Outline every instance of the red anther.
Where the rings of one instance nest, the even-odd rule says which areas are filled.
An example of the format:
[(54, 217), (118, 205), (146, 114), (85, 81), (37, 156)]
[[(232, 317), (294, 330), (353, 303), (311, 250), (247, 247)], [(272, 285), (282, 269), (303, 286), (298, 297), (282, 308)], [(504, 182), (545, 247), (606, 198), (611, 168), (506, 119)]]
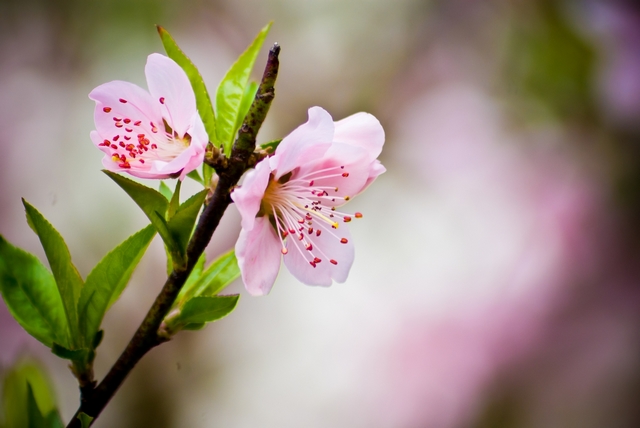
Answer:
[(129, 152), (129, 156), (132, 158), (136, 158), (136, 156), (134, 152)]
[(163, 103), (164, 105), (165, 99), (164, 97), (160, 97), (159, 100), (159, 101), (162, 105)]
[(283, 231), (282, 234), (281, 233), (283, 239), (287, 237), (289, 234), (289, 232), (287, 231)]
[(128, 124), (132, 121), (128, 118), (126, 118), (123, 120), (125, 124)]
[(315, 269), (316, 266), (316, 263), (314, 261), (310, 261), (311, 267), (312, 265)]
[(121, 141), (119, 144), (119, 146), (124, 148), (125, 147), (125, 143)]
[(121, 98), (118, 100), (122, 103), (127, 103), (127, 100)]
[(363, 214), (359, 212), (357, 212), (354, 214), (356, 218), (362, 218), (363, 216)]
[(322, 260), (320, 258), (316, 257), (315, 257), (313, 261), (316, 263), (320, 263)]
[(151, 149), (157, 149), (157, 145), (155, 144), (151, 144)]
[(345, 196), (344, 199), (345, 201), (349, 201), (350, 199), (350, 197), (349, 196)]
[(335, 207), (331, 207), (331, 211), (335, 211), (337, 209)]
[(339, 188), (337, 187), (335, 187), (334, 191), (337, 192), (338, 192)]
[(116, 149), (119, 147), (114, 144), (111, 144), (110, 148), (111, 147), (112, 149)]
[[(142, 134), (137, 134), (137, 138), (140, 139), (144, 138), (145, 136), (145, 134), (141, 133)], [(137, 121), (136, 123), (138, 123)]]
[(122, 162), (126, 162), (126, 157), (123, 153), (122, 155), (121, 153), (120, 158)]
[(283, 247), (281, 250), (281, 252), (284, 256), (285, 255), (288, 253), (288, 249)]
[(125, 140), (129, 140), (132, 138), (129, 136), (125, 135), (124, 138)]
[(314, 230), (312, 227), (309, 227), (308, 230), (308, 234), (312, 234)]
[(136, 126), (140, 126), (141, 125), (141, 121), (137, 120), (139, 121), (134, 122), (135, 127)]
[(342, 177), (346, 177), (345, 178), (349, 176), (349, 173), (348, 172), (344, 172), (342, 175)]
[(297, 223), (304, 224), (305, 220), (302, 218), (297, 220), (299, 222)]
[(143, 164), (145, 163), (144, 159), (140, 159), (140, 161), (139, 159), (140, 163), (144, 163)]
[(353, 219), (349, 216), (345, 216), (343, 219), (344, 222), (349, 222)]
[(120, 162), (119, 167), (124, 168), (131, 168), (130, 164), (126, 161), (121, 163)]
[(105, 141), (104, 139), (102, 145), (106, 146), (110, 145), (110, 141), (105, 139)]
[(321, 230), (319, 229), (317, 230), (316, 231), (316, 236), (320, 236), (321, 234)]
[(344, 169), (346, 167), (344, 166), (340, 166), (341, 169)]
[(110, 107), (104, 107), (103, 110), (103, 112), (108, 113), (112, 110)]
[(156, 127), (154, 127), (151, 129), (153, 133), (157, 133), (158, 132)]
[(314, 180), (311, 180), (309, 184), (309, 186), (313, 186), (314, 184)]
[(130, 128), (126, 128), (124, 129), (128, 132), (132, 132), (134, 130)]
[(307, 221), (311, 221), (313, 219), (311, 215), (307, 213), (305, 216), (305, 218)]
[(118, 140), (120, 136), (118, 135), (117, 135), (113, 137), (113, 141), (117, 141)]
[(337, 265), (338, 263), (336, 260), (332, 259), (330, 259), (330, 263), (335, 264), (333, 265)]
[(303, 234), (299, 234), (298, 238), (301, 242), (302, 241), (304, 237)]
[(349, 241), (345, 238), (341, 238), (340, 242), (343, 244), (347, 244), (348, 242)]
[(123, 126), (123, 124), (119, 122), (116, 122), (115, 125), (117, 128), (122, 128)]
[(113, 119), (115, 122), (118, 122), (122, 120), (122, 119), (116, 116), (114, 116)]
[(307, 243), (305, 247), (306, 250), (310, 251), (314, 248), (313, 247), (311, 243)]
[(288, 233), (294, 234), (297, 232), (293, 229), (291, 227), (288, 231), (290, 232)]
[(133, 144), (130, 144), (126, 145), (127, 152), (128, 151), (133, 151), (135, 147)]

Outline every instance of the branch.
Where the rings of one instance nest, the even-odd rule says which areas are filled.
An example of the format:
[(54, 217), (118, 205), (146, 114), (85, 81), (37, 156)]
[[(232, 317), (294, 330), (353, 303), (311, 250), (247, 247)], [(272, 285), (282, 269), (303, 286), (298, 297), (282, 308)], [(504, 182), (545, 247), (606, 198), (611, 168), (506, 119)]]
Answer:
[(274, 97), (274, 85), (278, 70), (278, 57), (280, 48), (276, 43), (271, 50), (258, 91), (241, 128), (228, 161), (219, 157), (207, 161), (215, 168), (220, 179), (209, 203), (204, 208), (187, 249), (187, 266), (183, 269), (173, 271), (167, 279), (163, 288), (128, 345), (101, 383), (89, 393), (82, 394), (80, 407), (66, 428), (81, 428), (78, 415), (82, 412), (96, 419), (108, 403), (132, 369), (148, 351), (166, 340), (157, 334), (162, 321), (169, 311), (192, 270), (196, 262), (207, 246), (225, 211), (231, 202), (230, 193), (246, 170), (253, 166), (252, 158), (257, 134), (265, 118)]

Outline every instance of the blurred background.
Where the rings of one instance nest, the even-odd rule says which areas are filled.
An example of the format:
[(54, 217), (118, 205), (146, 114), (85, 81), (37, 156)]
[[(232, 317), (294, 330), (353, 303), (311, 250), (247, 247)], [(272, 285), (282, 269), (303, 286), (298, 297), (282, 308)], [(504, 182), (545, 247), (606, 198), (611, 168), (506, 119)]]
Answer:
[[(85, 276), (106, 252), (147, 223), (143, 213), (100, 171), (102, 154), (91, 143), (93, 104), (86, 96), (93, 87), (110, 80), (129, 80), (146, 88), (143, 69), (148, 54), (163, 51), (153, 24), (165, 26), (200, 70), (212, 94), (231, 63), (270, 19), (275, 21), (266, 46), (276, 41), (283, 47), (276, 99), (258, 140), (280, 138), (305, 121), (307, 108), (320, 104), (337, 120), (363, 109), (376, 115), (386, 129), (386, 142), (381, 159), (389, 171), (347, 207), (365, 214), (351, 229), (356, 245), (356, 260), (347, 282), (326, 289), (303, 286), (283, 269), (269, 297), (253, 298), (236, 281), (228, 291), (243, 293), (237, 311), (200, 332), (185, 332), (144, 357), (94, 427), (307, 427), (386, 428), (523, 427), (640, 427), (640, 152), (640, 7), (632, 1), (473, 0), (239, 0), (0, 0), (0, 232), (11, 242), (45, 259), (38, 241), (25, 222), (20, 196), (36, 206), (64, 235), (80, 272)], [(156, 237), (123, 297), (106, 316), (105, 337), (96, 360), (96, 375), (100, 380), (125, 346), (162, 285), (163, 247)], [(78, 389), (66, 364), (21, 330), (0, 303), (0, 366), (5, 370), (24, 355), (35, 356), (49, 368), (66, 422), (78, 406)], [(239, 229), (239, 215), (231, 206), (207, 251), (211, 259), (234, 245)], [(258, 79), (265, 60), (266, 47), (256, 65)]]

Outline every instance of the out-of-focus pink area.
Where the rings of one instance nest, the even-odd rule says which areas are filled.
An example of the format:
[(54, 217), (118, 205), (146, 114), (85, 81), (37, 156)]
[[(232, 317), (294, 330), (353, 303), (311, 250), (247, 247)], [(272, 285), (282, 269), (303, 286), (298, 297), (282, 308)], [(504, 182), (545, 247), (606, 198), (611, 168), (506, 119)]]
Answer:
[[(146, 224), (146, 218), (100, 170), (100, 156), (89, 140), (93, 105), (86, 95), (97, 85), (116, 78), (144, 85), (143, 66), (148, 53), (163, 51), (152, 24), (159, 23), (169, 30), (198, 66), (212, 93), (226, 70), (264, 23), (276, 20), (267, 42), (283, 46), (277, 96), (259, 140), (279, 139), (305, 120), (308, 106), (325, 107), (336, 120), (361, 110), (373, 113), (384, 125), (387, 139), (381, 159), (388, 171), (347, 207), (365, 214), (351, 228), (357, 256), (348, 281), (323, 290), (302, 285), (283, 269), (269, 297), (253, 298), (236, 282), (229, 291), (244, 293), (236, 312), (198, 333), (186, 332), (147, 355), (94, 426), (99, 427), (359, 427), (398, 428), (640, 426), (635, 396), (640, 386), (640, 311), (638, 223), (640, 219), (640, 56), (639, 9), (632, 2), (575, 2), (369, 1), (302, 2), (290, 0), (117, 2), (91, 7), (75, 2), (6, 2), (0, 5), (0, 231), (7, 239), (44, 259), (44, 254), (25, 221), (20, 196), (34, 204), (63, 233), (83, 276), (112, 247)], [(106, 316), (104, 340), (96, 361), (96, 375), (102, 378), (125, 345), (163, 283), (163, 246), (155, 240), (122, 298)], [(65, 420), (74, 413), (78, 397), (73, 378), (63, 363), (19, 329), (2, 307), (0, 311), (0, 362), (6, 367), (20, 353), (39, 353), (53, 372)], [(212, 257), (233, 246), (239, 230), (239, 214), (231, 207), (207, 252)]]

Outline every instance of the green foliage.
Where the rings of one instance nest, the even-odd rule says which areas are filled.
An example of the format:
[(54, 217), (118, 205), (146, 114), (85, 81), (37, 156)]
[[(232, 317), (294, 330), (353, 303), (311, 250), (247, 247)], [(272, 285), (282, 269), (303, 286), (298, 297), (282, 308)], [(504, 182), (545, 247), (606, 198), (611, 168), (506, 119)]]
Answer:
[(176, 186), (172, 196), (170, 200), (168, 211), (168, 219), (172, 218), (176, 212), (180, 204), (180, 195), (181, 185), (182, 183), (179, 179), (176, 183)]
[(53, 276), (43, 264), (34, 256), (18, 248), (13, 246), (0, 235), (0, 291), (9, 310), (13, 316), (27, 332), (48, 347), (52, 346), (54, 341), (68, 346), (71, 342), (69, 328), (62, 300)]
[(187, 178), (188, 177), (201, 184), (204, 185), (204, 181), (203, 180), (200, 176), (197, 170), (193, 170), (187, 174)]
[(216, 124), (216, 137), (215, 141), (218, 147), (223, 147), (225, 155), (229, 156), (233, 142), (238, 129), (236, 125), (238, 122), (238, 118), (242, 113), (243, 100), (247, 91), (246, 87), (257, 56), (271, 27), (271, 22), (261, 30), (252, 43), (231, 67), (219, 85), (216, 95), (216, 109), (217, 113)]
[(95, 419), (83, 412), (82, 411), (78, 416), (79, 421), (80, 420), (82, 428), (89, 428), (92, 421)]
[(70, 343), (71, 347), (75, 347), (79, 345), (79, 336), (77, 328), (78, 324), (77, 309), (77, 304), (83, 283), (83, 281), (77, 270), (71, 261), (71, 257), (68, 249), (62, 237), (44, 217), (32, 206), (23, 200), (26, 211), (27, 219), (30, 225), (39, 237), (50, 265), (63, 305), (67, 320), (68, 327), (70, 332)]
[(216, 129), (216, 120), (209, 95), (203, 80), (198, 70), (192, 62), (178, 46), (174, 39), (171, 36), (163, 27), (157, 25), (157, 29), (168, 56), (176, 62), (186, 73), (190, 81), (196, 97), (196, 105), (208, 135), (210, 141), (215, 141)]
[(234, 310), (238, 302), (239, 294), (227, 296), (200, 296), (194, 297), (187, 301), (182, 307), (178, 316), (168, 321), (169, 331), (175, 331), (185, 329), (192, 330), (201, 328), (207, 323), (215, 321), (224, 317)]
[(279, 145), (281, 143), (282, 139), (277, 139), (260, 145), (260, 148), (269, 152), (270, 153), (274, 153)]
[(194, 195), (182, 204), (179, 207), (168, 223), (168, 227), (171, 234), (178, 246), (181, 255), (184, 255), (199, 212), (209, 190), (205, 189)]
[(236, 132), (239, 130), (249, 110), (258, 90), (259, 86), (257, 82), (251, 81), (246, 85), (244, 94), (241, 102), (236, 120), (235, 127)]
[(235, 255), (233, 250), (221, 256), (214, 262), (194, 280), (193, 272), (176, 300), (176, 305), (180, 306), (184, 305), (186, 301), (196, 296), (214, 296), (240, 276), (240, 272)]
[(53, 390), (47, 377), (42, 368), (34, 362), (21, 362), (10, 370), (4, 379), (3, 392), (3, 406), (5, 418), (4, 428), (60, 428), (64, 426), (59, 415)]
[(170, 201), (172, 197), (172, 193), (173, 193), (169, 187), (164, 181), (160, 181), (159, 190), (159, 192), (168, 200), (166, 201)]
[(83, 343), (87, 346), (91, 346), (100, 327), (104, 315), (108, 309), (118, 298), (128, 283), (132, 274), (156, 233), (154, 226), (149, 225), (130, 237), (110, 252), (96, 265), (87, 278), (78, 303), (78, 311), (80, 323), (80, 332), (83, 338)]

